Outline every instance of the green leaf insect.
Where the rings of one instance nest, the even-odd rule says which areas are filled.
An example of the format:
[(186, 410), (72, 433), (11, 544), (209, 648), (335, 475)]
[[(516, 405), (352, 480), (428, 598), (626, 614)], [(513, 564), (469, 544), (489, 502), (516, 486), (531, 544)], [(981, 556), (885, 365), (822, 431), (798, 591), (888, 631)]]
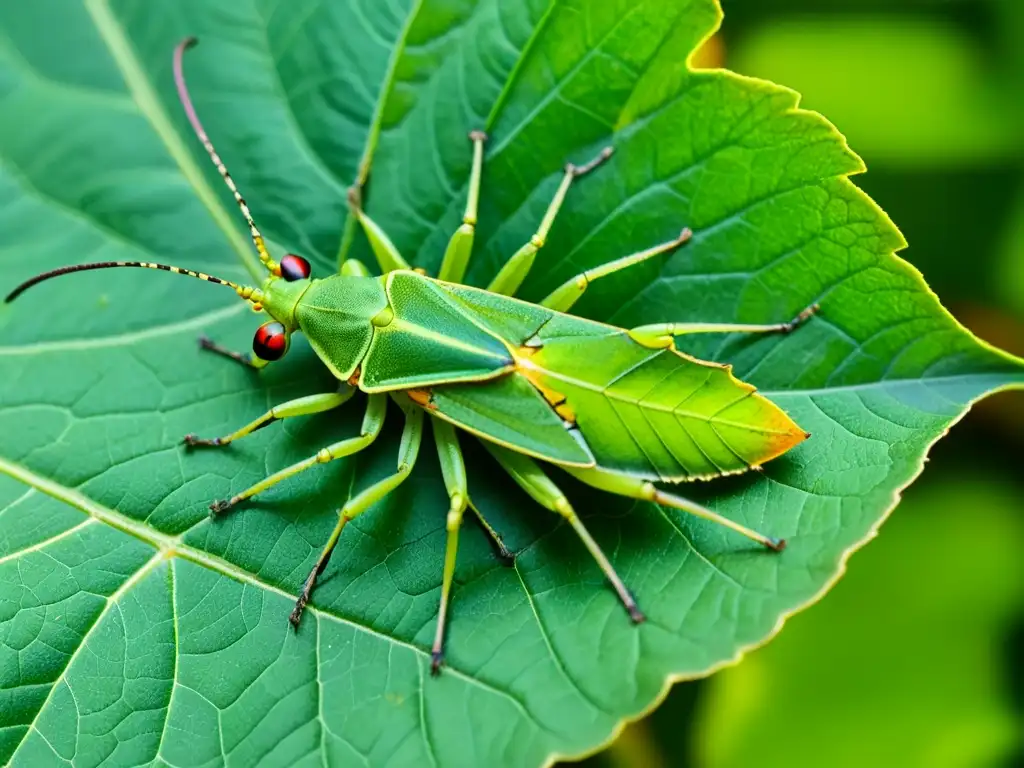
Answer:
[(636, 601), (565, 496), (536, 461), (554, 464), (585, 483), (607, 492), (672, 507), (718, 523), (774, 551), (782, 551), (786, 541), (750, 529), (655, 484), (709, 479), (756, 469), (809, 437), (783, 410), (732, 374), (730, 366), (698, 360), (675, 349), (675, 336), (707, 332), (789, 333), (816, 313), (812, 306), (790, 321), (761, 325), (665, 322), (624, 329), (567, 314), (591, 282), (682, 247), (692, 234), (684, 228), (678, 237), (578, 274), (535, 304), (513, 298), (534, 263), (573, 181), (598, 168), (613, 152), (609, 147), (584, 166), (570, 164), (534, 236), (512, 255), (485, 290), (462, 285), (473, 246), (486, 135), (471, 131), (473, 163), (464, 220), (449, 242), (436, 279), (410, 267), (381, 228), (362, 211), (356, 190), (349, 200), (384, 274), (372, 277), (360, 261), (348, 260), (337, 275), (314, 279), (308, 261), (292, 253), (273, 260), (245, 202), (198, 119), (186, 87), (182, 67), (183, 54), (196, 40), (190, 37), (174, 51), (174, 77), (190, 123), (238, 203), (267, 276), (259, 287), (247, 286), (188, 269), (141, 261), (98, 262), (54, 269), (27, 280), (5, 297), (8, 303), (39, 282), (77, 271), (123, 267), (159, 269), (227, 286), (270, 319), (255, 332), (252, 354), (238, 354), (203, 338), (202, 347), (257, 369), (285, 356), (292, 335), (300, 331), (339, 382), (339, 390), (284, 402), (231, 434), (210, 439), (186, 435), (186, 446), (222, 448), (278, 420), (326, 412), (344, 405), (358, 389), (368, 395), (360, 435), (339, 441), (210, 507), (217, 515), (301, 472), (366, 449), (380, 435), (390, 397), (403, 410), (405, 421), (395, 472), (350, 498), (300, 593), (289, 620), (296, 627), (347, 523), (388, 495), (408, 477), (420, 452), (425, 417), (431, 421), (444, 481), (450, 500), (440, 608), (431, 659), (433, 673), (441, 667), (447, 605), (455, 569), (459, 530), (466, 508), (472, 509), (503, 555), (509, 551), (472, 502), (456, 427), (477, 436), (503, 469), (538, 503), (565, 518), (594, 557), (634, 622), (645, 619)]

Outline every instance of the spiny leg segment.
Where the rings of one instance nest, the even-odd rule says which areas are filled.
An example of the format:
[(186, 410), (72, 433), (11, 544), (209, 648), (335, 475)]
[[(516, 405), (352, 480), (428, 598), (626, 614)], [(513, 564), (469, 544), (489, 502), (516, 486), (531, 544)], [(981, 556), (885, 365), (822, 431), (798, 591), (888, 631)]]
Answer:
[[(317, 580), (326, 567), (342, 532), (347, 523), (387, 496), (409, 476), (417, 459), (423, 431), (423, 410), (406, 400), (402, 404), (406, 419), (402, 434), (396, 472), (377, 482), (350, 499), (339, 512), (339, 520), (311, 572), (307, 578), (289, 620), (294, 627), (298, 628), (302, 614), (312, 594)], [(378, 395), (382, 401), (386, 402), (386, 395)]]
[[(512, 551), (506, 546), (502, 537), (494, 527), (488, 522), (479, 509), (470, 497), (467, 502), (469, 508), (474, 514), (475, 518), (487, 536), (493, 548), (496, 557), (505, 565), (510, 566), (514, 564), (515, 557)], [(433, 423), (441, 420), (435, 418), (432, 422)]]
[(199, 344), (201, 349), (209, 351), (232, 360), (248, 368), (259, 370), (266, 366), (269, 362), (249, 353), (240, 353), (220, 345), (204, 335), (199, 336)]
[(443, 653), (449, 603), (456, 564), (459, 532), (465, 510), (469, 506), (495, 546), (499, 557), (508, 564), (514, 560), (500, 536), (484, 518), (477, 508), (471, 504), (468, 494), (468, 483), (464, 460), (455, 428), (449, 423), (433, 417), (431, 421), (444, 482), (449, 495), (450, 504), (446, 519), (446, 549), (437, 624), (431, 656), (431, 674), (437, 674), (443, 662)]

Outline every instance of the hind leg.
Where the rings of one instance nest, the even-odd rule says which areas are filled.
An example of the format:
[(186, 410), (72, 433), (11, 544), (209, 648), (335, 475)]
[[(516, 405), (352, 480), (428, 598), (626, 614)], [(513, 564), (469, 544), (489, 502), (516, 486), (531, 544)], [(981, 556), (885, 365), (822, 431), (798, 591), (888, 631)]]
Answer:
[(818, 312), (819, 306), (814, 304), (800, 312), (796, 317), (786, 323), (766, 324), (702, 323), (660, 323), (641, 326), (628, 330), (630, 337), (644, 346), (652, 348), (666, 348), (672, 346), (675, 336), (697, 333), (790, 333)]
[(600, 547), (590, 534), (563, 493), (532, 459), (482, 439), (481, 442), (519, 486), (541, 505), (559, 514), (569, 523), (595, 560), (634, 622), (639, 623), (646, 620), (632, 595)]
[(468, 501), (468, 485), (463, 457), (453, 426), (439, 419), (432, 419), (433, 429), (444, 482), (450, 498), (450, 505), (446, 520), (447, 541), (436, 632), (431, 655), (431, 670), (434, 675), (439, 672), (443, 659), (443, 649), (450, 592), (456, 564), (459, 531)]
[(606, 263), (580, 273), (568, 280), (539, 302), (542, 306), (561, 312), (568, 312), (584, 293), (593, 281), (613, 274), (627, 268), (671, 251), (687, 242), (692, 235), (691, 229), (685, 228), (676, 239), (659, 244), (653, 247)]
[(786, 544), (785, 539), (770, 537), (739, 524), (687, 499), (660, 490), (652, 482), (596, 469), (584, 469), (565, 466), (561, 468), (581, 481), (601, 490), (620, 495), (652, 502), (671, 507), (710, 521), (734, 531), (774, 551), (782, 551)]

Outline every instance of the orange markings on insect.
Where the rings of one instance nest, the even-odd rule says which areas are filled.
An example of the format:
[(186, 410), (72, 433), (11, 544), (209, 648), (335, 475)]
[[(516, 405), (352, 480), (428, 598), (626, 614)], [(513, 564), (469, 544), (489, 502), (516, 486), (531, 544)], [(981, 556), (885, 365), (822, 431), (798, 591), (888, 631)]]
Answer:
[(405, 390), (405, 394), (415, 403), (420, 406), (429, 410), (436, 410), (436, 405), (433, 404), (431, 391), (428, 389), (411, 389)]
[(764, 463), (783, 454), (810, 437), (810, 433), (805, 431), (796, 425), (783, 411), (779, 410), (764, 426), (769, 431), (776, 431), (768, 443), (764, 455), (759, 459), (759, 463)]
[(347, 380), (347, 384), (354, 387), (358, 386), (361, 373), (361, 367), (357, 366), (350, 377)]
[(521, 346), (514, 355), (516, 371), (526, 379), (542, 396), (545, 400), (565, 422), (574, 426), (577, 420), (575, 412), (568, 403), (565, 395), (546, 384), (543, 380), (543, 370), (528, 362), (528, 359), (538, 351), (538, 347)]

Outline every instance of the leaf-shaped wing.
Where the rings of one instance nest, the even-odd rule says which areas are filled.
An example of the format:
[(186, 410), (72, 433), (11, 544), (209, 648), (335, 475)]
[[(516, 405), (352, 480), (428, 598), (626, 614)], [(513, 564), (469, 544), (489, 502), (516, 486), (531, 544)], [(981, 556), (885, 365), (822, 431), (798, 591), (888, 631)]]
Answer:
[(558, 316), (536, 335), (541, 346), (522, 363), (543, 388), (562, 394), (599, 466), (670, 483), (743, 472), (784, 453), (808, 436), (782, 409), (755, 392), (755, 387), (735, 378), (729, 366), (701, 361), (672, 349), (651, 349), (638, 344), (624, 331), (570, 317)]

